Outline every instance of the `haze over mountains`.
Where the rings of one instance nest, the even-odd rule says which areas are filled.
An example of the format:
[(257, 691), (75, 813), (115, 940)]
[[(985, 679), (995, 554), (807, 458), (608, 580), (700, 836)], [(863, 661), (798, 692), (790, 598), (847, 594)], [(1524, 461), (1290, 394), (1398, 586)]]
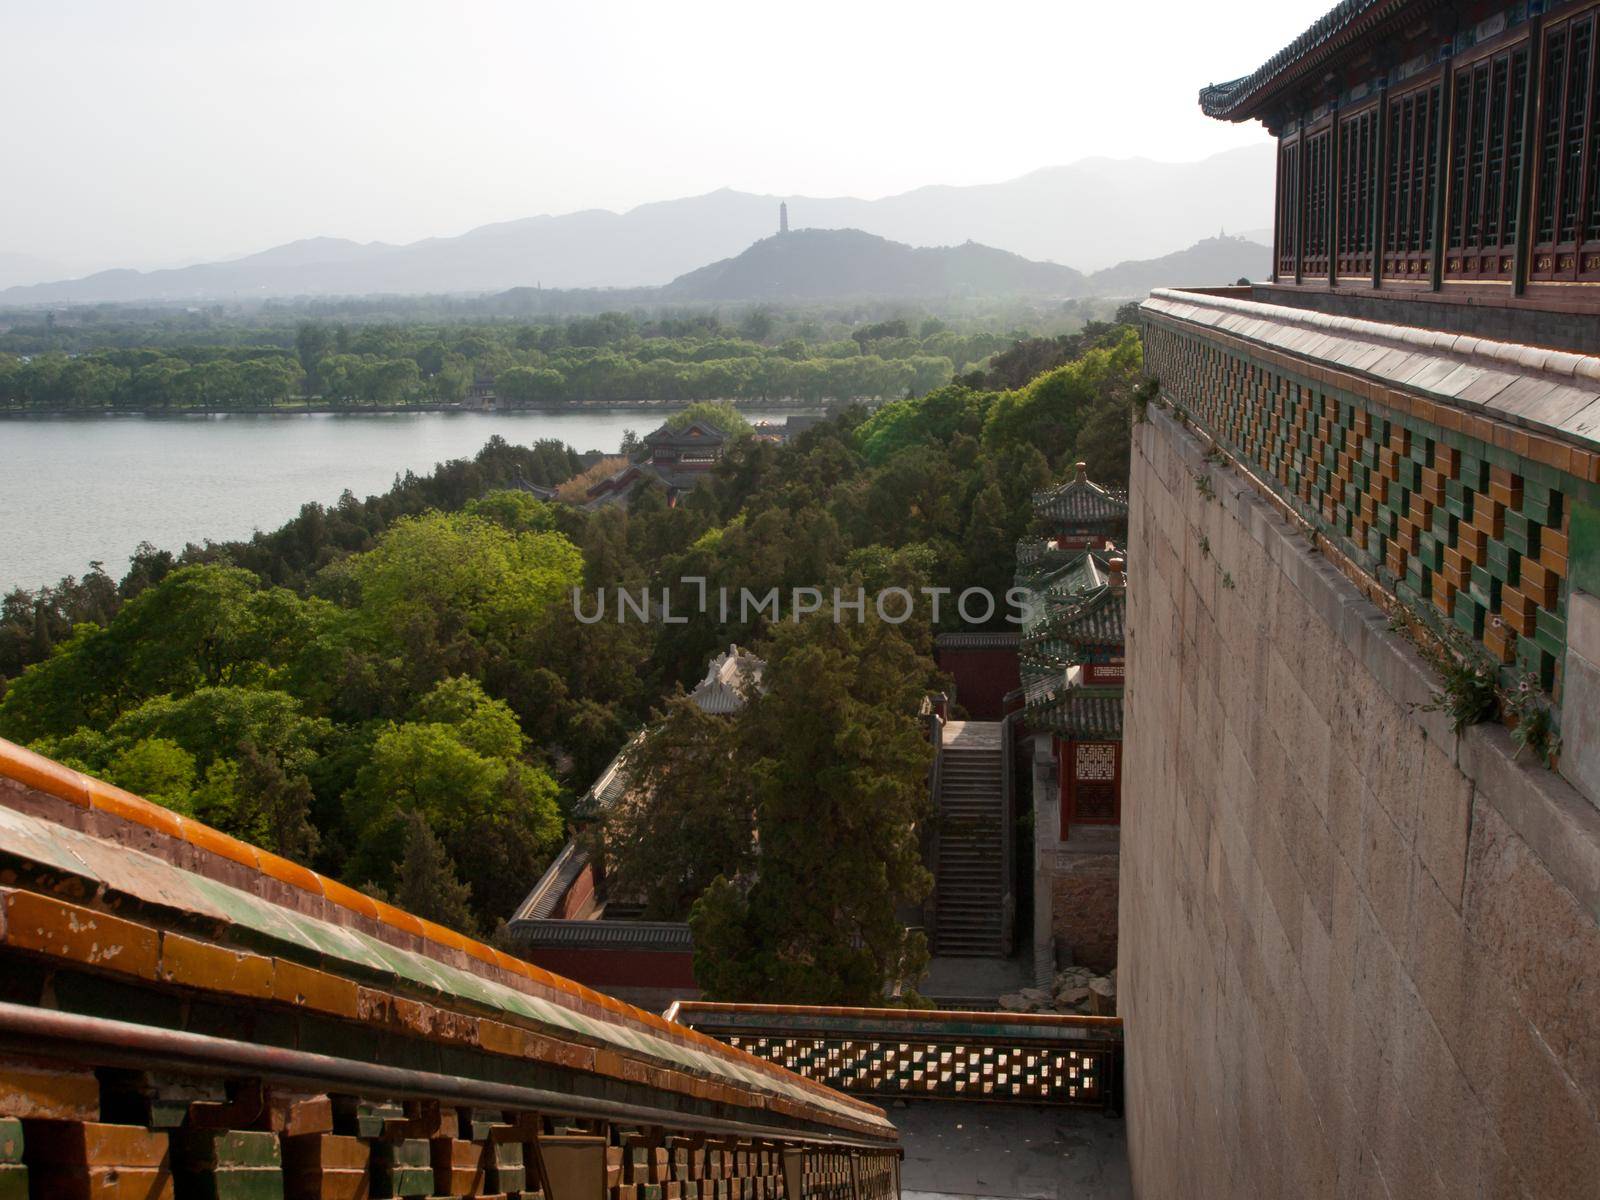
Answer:
[(648, 204), (621, 214), (598, 210), (526, 218), (400, 246), (329, 238), (304, 239), (236, 260), (148, 272), (115, 269), (75, 280), (7, 288), (0, 302), (23, 304), (153, 300), (253, 299), (271, 296), (489, 292), (524, 286), (576, 288), (656, 286), (740, 253), (775, 230), (779, 200), (786, 200), (795, 227), (859, 230), (910, 245), (958, 247), (969, 241), (1034, 260), (1090, 271), (1128, 260), (1145, 260), (1192, 244), (1224, 228), (1258, 228), (1270, 224), (1272, 148), (1263, 146), (1227, 152), (1193, 164), (1097, 159), (1043, 169), (1003, 183), (965, 187), (932, 186), (877, 200), (761, 196), (724, 189), (706, 195)]
[(633, 289), (621, 295), (634, 304), (661, 301), (806, 302), (835, 298), (869, 297), (931, 300), (967, 296), (1115, 297), (1140, 295), (1157, 286), (1226, 285), (1241, 277), (1260, 278), (1270, 266), (1267, 246), (1235, 237), (1205, 239), (1189, 249), (1150, 260), (1128, 261), (1089, 276), (1066, 266), (1032, 261), (1016, 254), (971, 242), (949, 247), (914, 247), (856, 230), (805, 229), (761, 239), (740, 254), (685, 274), (661, 289)]

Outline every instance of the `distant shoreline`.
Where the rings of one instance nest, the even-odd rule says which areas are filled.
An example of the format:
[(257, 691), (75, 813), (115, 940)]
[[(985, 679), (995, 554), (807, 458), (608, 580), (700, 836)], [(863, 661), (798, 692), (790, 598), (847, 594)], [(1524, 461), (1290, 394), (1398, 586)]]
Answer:
[[(701, 401), (610, 400), (568, 404), (492, 406), (453, 404), (404, 404), (350, 407), (326, 405), (258, 406), (214, 409), (138, 410), (117, 408), (0, 410), (0, 420), (58, 419), (63, 418), (98, 419), (130, 417), (145, 419), (208, 418), (236, 416), (309, 416), (313, 415), (376, 416), (403, 414), (459, 414), (489, 416), (530, 415), (580, 415), (586, 412), (629, 410), (676, 412)], [(755, 409), (765, 413), (813, 413), (825, 410), (828, 403), (793, 400), (758, 400), (741, 402), (725, 401), (737, 409)]]

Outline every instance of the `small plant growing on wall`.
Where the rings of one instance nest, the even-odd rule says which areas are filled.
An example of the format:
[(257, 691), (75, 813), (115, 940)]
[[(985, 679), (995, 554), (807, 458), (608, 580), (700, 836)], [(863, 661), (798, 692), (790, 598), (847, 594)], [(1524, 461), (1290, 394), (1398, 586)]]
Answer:
[(1208, 536), (1203, 535), (1199, 538), (1198, 545), (1202, 558), (1209, 559), (1211, 555), (1211, 548)]
[(1216, 498), (1214, 486), (1210, 474), (1198, 474), (1194, 476), (1195, 487), (1202, 497), (1209, 501)]
[(1454, 732), (1459, 733), (1470, 726), (1492, 718), (1500, 708), (1496, 669), (1477, 649), (1452, 630), (1444, 627), (1435, 631), (1438, 641), (1422, 637), (1409, 620), (1404, 631), (1421, 653), (1441, 676), (1443, 686), (1422, 710), (1442, 712), (1450, 718)]
[(1505, 696), (1504, 704), (1506, 713), (1516, 721), (1511, 730), (1512, 739), (1518, 746), (1517, 757), (1529, 750), (1541, 764), (1548, 768), (1553, 768), (1560, 751), (1560, 737), (1555, 729), (1549, 706), (1536, 677), (1526, 673)]

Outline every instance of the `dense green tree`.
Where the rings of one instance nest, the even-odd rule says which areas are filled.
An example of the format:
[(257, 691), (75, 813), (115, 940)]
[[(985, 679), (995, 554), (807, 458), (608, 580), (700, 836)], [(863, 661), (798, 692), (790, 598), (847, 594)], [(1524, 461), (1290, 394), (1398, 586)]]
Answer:
[(754, 852), (755, 816), (749, 782), (740, 751), (738, 720), (703, 712), (694, 702), (681, 695), (669, 702), (664, 715), (630, 746), (623, 759), (629, 792), (606, 813), (603, 830), (610, 893), (641, 902), (646, 919), (681, 920), (717, 876), (738, 877), (750, 867)]
[(478, 927), (470, 906), (470, 889), (458, 879), (454, 864), (426, 820), (414, 812), (405, 819), (405, 834), (394, 890), (386, 898), (407, 911), (470, 936), (477, 935)]
[(899, 920), (901, 906), (921, 902), (932, 882), (920, 859), (918, 827), (928, 814), (924, 780), (932, 757), (917, 710), (935, 675), (931, 664), (893, 626), (871, 619), (860, 625), (820, 617), (778, 629), (765, 647), (767, 692), (751, 703), (742, 716), (739, 764), (750, 778), (760, 847), (750, 875), (720, 878), (692, 909), (696, 977), (712, 999), (880, 1004), (887, 990), (915, 983), (926, 963), (926, 945)]

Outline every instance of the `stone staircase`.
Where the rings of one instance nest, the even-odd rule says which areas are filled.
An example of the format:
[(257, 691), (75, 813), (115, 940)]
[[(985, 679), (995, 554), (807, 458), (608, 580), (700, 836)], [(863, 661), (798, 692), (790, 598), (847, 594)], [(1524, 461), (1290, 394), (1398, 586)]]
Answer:
[(1005, 954), (1003, 920), (1006, 889), (1002, 725), (998, 722), (951, 721), (944, 726), (939, 786), (936, 802), (940, 819), (937, 860), (935, 864), (936, 929), (932, 949), (937, 956), (999, 957)]

